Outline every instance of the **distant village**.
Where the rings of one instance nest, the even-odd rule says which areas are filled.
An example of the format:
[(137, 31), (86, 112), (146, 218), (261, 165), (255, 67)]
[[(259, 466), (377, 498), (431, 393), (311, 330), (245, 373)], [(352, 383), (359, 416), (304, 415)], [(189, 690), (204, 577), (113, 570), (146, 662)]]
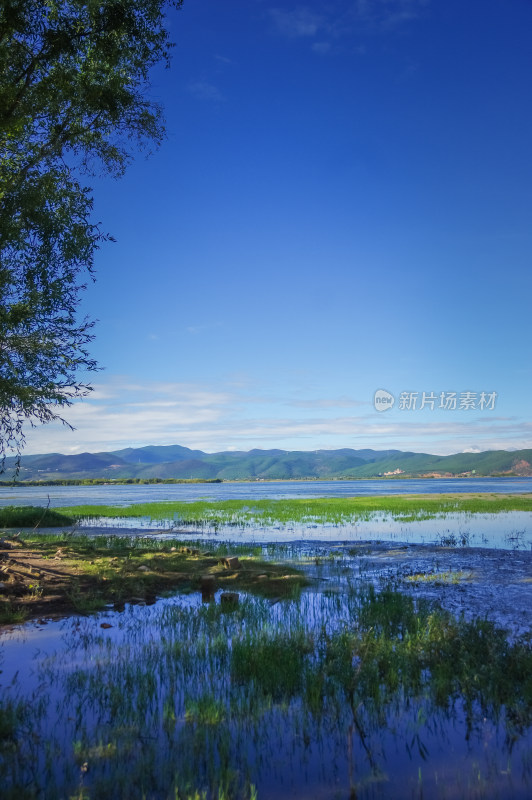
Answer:
[[(416, 477), (423, 478), (440, 478), (463, 477), (472, 477), (476, 475), (476, 470), (472, 470), (460, 473), (444, 472), (429, 472), (420, 474)], [(391, 477), (406, 474), (404, 470), (398, 468), (394, 470), (382, 473), (379, 473), (378, 477)]]

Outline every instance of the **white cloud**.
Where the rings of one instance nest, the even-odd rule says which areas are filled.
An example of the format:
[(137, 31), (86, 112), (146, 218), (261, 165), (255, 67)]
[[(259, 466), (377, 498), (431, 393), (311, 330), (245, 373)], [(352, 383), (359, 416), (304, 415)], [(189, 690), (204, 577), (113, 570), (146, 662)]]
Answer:
[(286, 404), (298, 408), (351, 408), (363, 406), (372, 407), (371, 401), (362, 401), (345, 396), (341, 396), (336, 398), (323, 398), (299, 400), (294, 400), (290, 399), (286, 400)]
[(331, 43), (326, 41), (319, 41), (321, 42), (316, 42), (312, 44), (312, 50), (319, 54), (326, 54), (330, 52), (331, 48)]
[(278, 31), (283, 35), (291, 38), (310, 37), (315, 36), (323, 23), (323, 18), (307, 7), (302, 6), (288, 12), (286, 9), (270, 9), (269, 14), (275, 24)]
[(185, 332), (195, 335), (221, 327), (223, 323), (217, 322), (203, 323), (205, 324), (192, 325), (185, 328)]
[(416, 19), (423, 13), (423, 9), (428, 5), (428, 0), (357, 0), (355, 7), (357, 15), (361, 21), (373, 24), (377, 23), (387, 27), (393, 27), (409, 20)]
[(199, 80), (188, 85), (188, 91), (197, 98), (201, 100), (213, 103), (219, 103), (224, 101), (225, 99), (223, 95), (215, 85), (205, 80)]
[(422, 15), (424, 9), (428, 4), (430, 0), (357, 0), (355, 7), (358, 20), (369, 26), (376, 27), (383, 29), (393, 29)]
[[(314, 39), (310, 46), (312, 51), (318, 55), (324, 55), (343, 50), (349, 38), (358, 37), (362, 34), (391, 32), (420, 17), (431, 0), (355, 0), (345, 4), (322, 4), (319, 8), (319, 13), (308, 5), (301, 5), (292, 9), (280, 8), (273, 8), (266, 12), (274, 24), (277, 33), (288, 39)], [(360, 55), (366, 52), (366, 45), (351, 43), (350, 48)]]
[(246, 381), (215, 385), (158, 381), (148, 382), (133, 381), (126, 376), (116, 376), (97, 386), (93, 394), (65, 411), (65, 417), (77, 430), (71, 431), (58, 424), (27, 430), (27, 453), (102, 451), (154, 444), (178, 444), (211, 452), (219, 450), (248, 450), (254, 447), (310, 450), (349, 447), (353, 448), (396, 449), (443, 454), (494, 449), (519, 449), (532, 447), (532, 423), (515, 418), (485, 415), (469, 416), (459, 412), (416, 417), (416, 412), (399, 412), (383, 418), (366, 401), (347, 396), (313, 397), (299, 401), (295, 385), (293, 398), (288, 387), (284, 397)]

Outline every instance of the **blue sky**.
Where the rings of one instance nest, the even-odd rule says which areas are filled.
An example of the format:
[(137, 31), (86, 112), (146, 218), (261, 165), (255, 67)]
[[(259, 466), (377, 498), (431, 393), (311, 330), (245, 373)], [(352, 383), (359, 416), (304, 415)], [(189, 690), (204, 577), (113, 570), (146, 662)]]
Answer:
[[(440, 453), (474, 450), (532, 447), (531, 395), (532, 119), (532, 3), (527, 0), (340, 0), (327, 3), (259, 0), (186, 0), (181, 11), (169, 14), (175, 47), (171, 69), (153, 72), (151, 93), (166, 109), (168, 140), (147, 160), (139, 154), (123, 179), (94, 181), (95, 215), (118, 242), (104, 246), (97, 256), (97, 282), (84, 293), (82, 312), (98, 320), (92, 352), (104, 368), (94, 379), (95, 392), (66, 413), (76, 431), (50, 425), (28, 432), (27, 452), (82, 452), (152, 444), (179, 444), (208, 451), (275, 447), (308, 450), (339, 447), (388, 448)], [(419, 408), (423, 393), (474, 393), (473, 408)], [(396, 400), (385, 413), (374, 410), (374, 392), (387, 389)], [(418, 393), (416, 408), (401, 408), (401, 392)], [(493, 408), (479, 408), (481, 392), (497, 394)]]

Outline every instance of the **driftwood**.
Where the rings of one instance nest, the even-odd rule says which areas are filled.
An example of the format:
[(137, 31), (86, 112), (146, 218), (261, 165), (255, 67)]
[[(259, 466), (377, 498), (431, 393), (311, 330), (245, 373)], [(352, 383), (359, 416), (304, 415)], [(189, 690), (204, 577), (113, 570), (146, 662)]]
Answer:
[(220, 560), (220, 563), (225, 567), (231, 569), (240, 569), (242, 566), (239, 561), (238, 557), (234, 556), (230, 557), (225, 557)]
[(54, 578), (58, 577), (58, 574), (50, 570), (41, 568), (38, 569), (12, 558), (4, 558), (0, 565), (0, 573), (11, 575), (18, 575), (25, 578), (30, 578), (32, 579), (45, 577)]
[(202, 593), (206, 593), (213, 594), (215, 587), (215, 579), (213, 575), (203, 575), (201, 578), (201, 583), (200, 585)]
[(30, 582), (41, 582), (45, 580), (52, 582), (59, 580), (63, 577), (62, 574), (51, 569), (40, 566), (35, 566), (13, 557), (13, 550), (21, 548), (20, 542), (16, 540), (17, 536), (13, 536), (10, 542), (4, 539), (0, 540), (0, 578), (6, 580), (2, 580), (2, 590), (6, 591), (10, 584), (27, 584)]

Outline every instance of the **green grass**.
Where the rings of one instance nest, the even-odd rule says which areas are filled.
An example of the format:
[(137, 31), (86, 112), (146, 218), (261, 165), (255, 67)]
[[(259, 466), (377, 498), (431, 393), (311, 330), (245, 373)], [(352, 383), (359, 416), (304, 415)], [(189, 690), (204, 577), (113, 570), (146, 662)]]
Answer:
[(231, 679), (237, 683), (253, 682), (255, 690), (269, 696), (275, 700), (292, 697), (303, 688), (305, 656), (313, 650), (312, 638), (300, 631), (291, 634), (265, 632), (261, 630), (245, 636), (233, 643), (231, 662)]
[(468, 580), (471, 578), (471, 573), (462, 571), (454, 571), (450, 571), (431, 573), (417, 573), (410, 575), (404, 577), (405, 581), (416, 584), (417, 583), (431, 583), (438, 585), (450, 584), (455, 585)]
[(28, 612), (23, 603), (15, 603), (8, 600), (0, 599), (0, 624), (15, 624), (23, 622), (28, 618)]
[(189, 723), (197, 723), (205, 725), (216, 725), (221, 723), (227, 718), (228, 710), (225, 705), (212, 694), (212, 692), (209, 692), (196, 699), (185, 699), (185, 720)]
[(64, 512), (60, 512), (54, 509), (47, 509), (42, 507), (26, 506), (17, 507), (15, 506), (7, 506), (0, 509), (0, 527), (4, 528), (33, 527), (50, 527), (71, 526), (75, 520), (68, 514), (68, 510)]
[(67, 513), (78, 519), (101, 517), (147, 517), (153, 520), (174, 520), (176, 526), (189, 524), (204, 525), (288, 524), (293, 523), (343, 524), (385, 514), (404, 521), (428, 519), (454, 512), (475, 513), (497, 513), (507, 511), (532, 511), (532, 493), (507, 495), (497, 494), (467, 494), (399, 495), (362, 497), (270, 500), (271, 499), (185, 502), (168, 502), (133, 504), (125, 507), (89, 505), (60, 508), (61, 513)]
[[(91, 537), (77, 534), (23, 533), (17, 538), (14, 553), (20, 561), (26, 552), (46, 562), (50, 560), (50, 569), (54, 568), (56, 555), (59, 549), (63, 579), (48, 585), (46, 572), (32, 584), (6, 584), (7, 599), (0, 599), (0, 623), (20, 622), (30, 614), (41, 615), (49, 608), (52, 613), (63, 614), (74, 611), (88, 615), (112, 602), (120, 606), (134, 598), (150, 600), (176, 592), (192, 592), (200, 589), (203, 576), (211, 576), (214, 581), (214, 589), (245, 591), (265, 597), (282, 599), (296, 597), (309, 582), (303, 573), (290, 565), (263, 560), (261, 548), (211, 543), (205, 551), (205, 543), (187, 542), (167, 538), (163, 540), (123, 536), (105, 536)], [(229, 568), (223, 560), (228, 554), (239, 557), (237, 569)]]

